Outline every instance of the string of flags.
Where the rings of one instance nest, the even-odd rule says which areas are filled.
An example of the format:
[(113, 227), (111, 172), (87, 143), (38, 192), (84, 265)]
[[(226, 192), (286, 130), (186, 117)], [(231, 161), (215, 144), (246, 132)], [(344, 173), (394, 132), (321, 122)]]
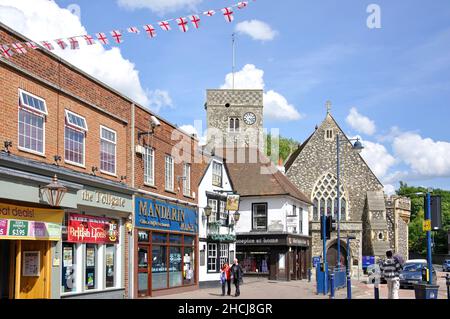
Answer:
[(10, 58), (15, 54), (23, 54), (27, 53), (27, 49), (35, 50), (39, 48), (43, 48), (52, 51), (58, 48), (64, 50), (68, 48), (72, 50), (80, 49), (80, 41), (84, 41), (89, 46), (99, 43), (102, 45), (109, 45), (110, 41), (116, 44), (120, 44), (124, 42), (124, 34), (132, 34), (139, 35), (142, 29), (149, 38), (156, 38), (158, 26), (163, 32), (171, 31), (175, 23), (181, 32), (188, 32), (190, 24), (195, 29), (199, 29), (201, 24), (201, 20), (200, 16), (211, 17), (217, 14), (218, 12), (222, 14), (226, 22), (230, 23), (234, 21), (235, 7), (239, 10), (246, 8), (249, 4), (249, 1), (241, 1), (233, 5), (221, 9), (204, 11), (204, 12), (174, 19), (170, 19), (157, 22), (156, 28), (151, 24), (147, 24), (139, 28), (136, 26), (129, 27), (124, 30), (117, 29), (109, 32), (109, 34), (102, 32), (94, 33), (94, 35), (82, 35), (52, 40), (38, 41), (34, 42), (32, 41), (4, 44), (0, 45), (0, 53), (6, 58)]

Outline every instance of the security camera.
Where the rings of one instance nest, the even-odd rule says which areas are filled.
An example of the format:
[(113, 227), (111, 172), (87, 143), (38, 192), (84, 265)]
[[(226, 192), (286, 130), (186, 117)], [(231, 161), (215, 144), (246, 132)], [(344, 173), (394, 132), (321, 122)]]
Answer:
[(159, 120), (154, 116), (151, 116), (151, 118), (150, 122), (152, 127), (157, 127), (161, 126), (161, 124)]

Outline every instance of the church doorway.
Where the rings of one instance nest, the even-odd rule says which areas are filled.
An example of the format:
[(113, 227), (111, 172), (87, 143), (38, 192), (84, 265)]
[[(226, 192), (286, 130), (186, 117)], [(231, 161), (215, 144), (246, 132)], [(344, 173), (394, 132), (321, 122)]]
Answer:
[[(334, 242), (327, 250), (327, 260), (328, 266), (329, 268), (333, 268), (337, 266), (337, 261), (338, 251), (337, 242)], [(346, 245), (342, 243), (341, 242), (340, 249), (340, 259), (341, 265), (346, 267), (347, 265), (347, 252)]]

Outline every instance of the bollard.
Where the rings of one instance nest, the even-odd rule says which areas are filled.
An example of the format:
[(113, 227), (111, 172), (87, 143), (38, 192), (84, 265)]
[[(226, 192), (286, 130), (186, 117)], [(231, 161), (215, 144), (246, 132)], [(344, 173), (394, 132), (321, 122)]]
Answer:
[(335, 280), (334, 276), (335, 277), (334, 273), (331, 273), (330, 276), (330, 299), (335, 299)]
[(447, 292), (447, 296), (450, 301), (450, 275), (448, 274), (447, 273), (446, 278)]
[(349, 274), (347, 274), (347, 299), (352, 299), (352, 295), (351, 280), (351, 275)]
[(311, 282), (312, 272), (310, 267), (308, 270), (308, 282)]
[(379, 288), (377, 284), (375, 284), (374, 287), (374, 298), (376, 299), (380, 299), (379, 296)]

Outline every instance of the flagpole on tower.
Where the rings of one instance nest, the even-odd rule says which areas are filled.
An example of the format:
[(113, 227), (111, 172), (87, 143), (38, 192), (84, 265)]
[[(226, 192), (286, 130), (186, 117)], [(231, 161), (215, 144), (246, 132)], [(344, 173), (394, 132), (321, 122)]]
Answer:
[(232, 88), (234, 91), (235, 85), (235, 33), (232, 33)]

